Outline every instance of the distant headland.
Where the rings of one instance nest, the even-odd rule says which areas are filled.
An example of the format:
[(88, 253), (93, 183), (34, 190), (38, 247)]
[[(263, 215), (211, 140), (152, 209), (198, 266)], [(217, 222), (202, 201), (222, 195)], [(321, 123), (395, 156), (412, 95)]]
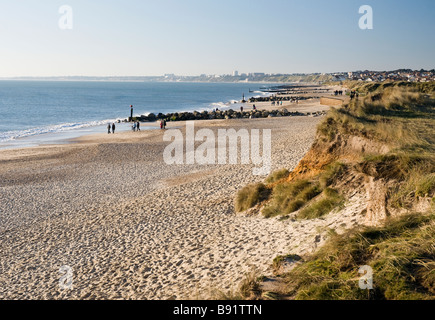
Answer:
[(366, 70), (362, 71), (323, 73), (304, 73), (282, 74), (258, 73), (239, 73), (235, 71), (231, 74), (224, 74), (220, 75), (214, 74), (209, 75), (203, 74), (196, 76), (187, 76), (171, 74), (167, 74), (159, 76), (63, 76), (41, 77), (2, 77), (0, 80), (35, 81), (82, 81), (145, 82), (194, 82), (217, 83), (281, 83), (316, 83), (320, 84), (330, 82), (353, 80), (372, 82), (397, 81), (422, 82), (435, 81), (435, 69), (427, 70), (398, 69), (391, 71), (372, 71)]

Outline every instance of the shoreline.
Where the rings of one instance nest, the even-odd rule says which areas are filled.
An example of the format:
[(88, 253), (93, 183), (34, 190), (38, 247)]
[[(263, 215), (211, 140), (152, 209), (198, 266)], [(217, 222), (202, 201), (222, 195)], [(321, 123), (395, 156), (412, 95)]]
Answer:
[[(211, 117), (213, 108), (211, 108), (207, 111), (198, 112), (196, 118), (193, 118), (195, 111), (184, 111), (176, 113), (169, 113), (165, 115), (190, 115), (184, 118), (182, 117), (174, 121), (168, 121), (168, 123), (177, 123), (181, 121), (192, 120), (215, 120), (229, 118), (235, 119), (240, 118), (249, 118), (250, 114), (254, 118), (267, 118), (269, 114), (261, 114), (264, 112), (274, 112), (271, 116), (275, 116), (280, 113), (278, 116), (298, 116), (313, 113), (314, 116), (322, 115), (330, 108), (326, 106), (322, 106), (318, 103), (318, 99), (303, 100), (297, 105), (285, 99), (282, 106), (272, 106), (269, 101), (252, 102), (231, 104), (227, 103), (225, 110), (221, 110), (220, 115)], [(106, 131), (105, 125), (92, 126), (69, 130), (36, 134), (21, 138), (7, 141), (0, 142), (0, 151), (7, 150), (25, 148), (55, 144), (69, 144), (71, 139), (91, 134), (95, 134), (97, 130)], [(152, 127), (157, 126), (157, 114), (155, 121), (144, 121), (147, 116), (136, 116), (135, 118), (140, 120), (143, 130), (153, 130)], [(122, 132), (130, 130), (130, 124), (124, 120), (117, 119), (117, 126)], [(240, 114), (240, 106), (244, 106), (244, 114)], [(252, 108), (255, 104), (257, 109), (254, 115)], [(282, 113), (285, 108), (289, 111), (288, 115)], [(228, 114), (230, 109), (234, 110), (234, 114)], [(209, 119), (201, 115), (205, 113)], [(284, 95), (278, 98), (288, 97)], [(319, 86), (323, 88), (330, 86)], [(122, 129), (123, 125), (126, 128)]]
[[(117, 118), (98, 120), (83, 120), (74, 123), (66, 122), (61, 122), (57, 124), (47, 124), (40, 127), (34, 127), (21, 130), (12, 130), (10, 129), (4, 132), (0, 132), (1, 139), (0, 140), (0, 149), (9, 149), (11, 144), (21, 145), (20, 144), (35, 146), (35, 143), (31, 140), (43, 140), (43, 145), (47, 142), (42, 138), (47, 137), (51, 140), (65, 140), (69, 138), (62, 139), (55, 136), (57, 134), (65, 136), (79, 136), (78, 131), (89, 131), (96, 130), (100, 125), (102, 129), (108, 122), (112, 123), (123, 124), (129, 121), (124, 117), (117, 117)], [(202, 106), (198, 109), (202, 112), (206, 111), (210, 112), (218, 107), (230, 108), (233, 104), (234, 99), (230, 99), (226, 102), (211, 102), (206, 109)], [(191, 113), (196, 112), (194, 108), (190, 107), (189, 108), (181, 109), (173, 112), (182, 113)], [(136, 118), (146, 117), (145, 115), (137, 114), (133, 117)], [(149, 121), (146, 119), (141, 122), (146, 123), (155, 122), (155, 120)], [(152, 112), (148, 112), (147, 115), (152, 114)], [(84, 82), (82, 81), (73, 81), (76, 82)]]

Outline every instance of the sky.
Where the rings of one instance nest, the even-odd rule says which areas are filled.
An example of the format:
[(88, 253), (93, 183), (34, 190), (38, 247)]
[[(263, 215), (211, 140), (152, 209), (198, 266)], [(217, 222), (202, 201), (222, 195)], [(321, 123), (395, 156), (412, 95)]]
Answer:
[[(171, 73), (179, 75), (229, 74), (236, 70), (242, 73), (258, 72), (271, 73), (324, 73), (363, 70), (392, 70), (400, 68), (423, 69), (435, 69), (435, 19), (435, 1), (431, 0), (238, 0), (9, 0), (0, 0), (0, 77), (39, 76), (153, 76)], [(363, 5), (370, 5), (373, 10), (373, 30), (360, 30), (359, 23), (361, 16), (358, 9)], [(65, 17), (58, 11), (62, 5), (69, 5), (72, 10), (72, 29), (60, 29), (59, 20)]]

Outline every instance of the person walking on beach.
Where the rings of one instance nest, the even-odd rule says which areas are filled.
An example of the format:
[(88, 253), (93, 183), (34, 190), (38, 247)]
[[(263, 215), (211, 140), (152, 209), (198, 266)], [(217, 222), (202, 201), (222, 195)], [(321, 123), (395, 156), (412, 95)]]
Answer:
[(140, 123), (138, 120), (137, 124), (136, 128), (137, 126), (137, 131), (140, 131)]
[(112, 125), (112, 133), (115, 134), (115, 131), (116, 127), (114, 122)]
[(160, 128), (163, 129), (163, 120), (161, 120), (160, 124)]
[(165, 119), (163, 121), (163, 129), (167, 130), (166, 129), (167, 123)]
[(108, 127), (108, 134), (112, 133), (111, 132), (111, 125), (109, 122), (107, 129)]
[(135, 121), (132, 127), (134, 133), (136, 130), (137, 123)]

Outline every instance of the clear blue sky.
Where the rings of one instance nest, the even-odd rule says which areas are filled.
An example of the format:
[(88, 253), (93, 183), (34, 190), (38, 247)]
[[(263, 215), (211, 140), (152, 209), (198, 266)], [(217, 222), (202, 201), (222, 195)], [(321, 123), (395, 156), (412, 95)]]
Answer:
[[(169, 73), (190, 75), (231, 73), (234, 69), (240, 72), (297, 73), (349, 71), (362, 69), (385, 70), (400, 68), (435, 68), (435, 19), (435, 1), (431, 0), (327, 0), (89, 0), (0, 0), (0, 77), (25, 76), (92, 75), (98, 76), (117, 75), (158, 75)], [(374, 12), (374, 29), (362, 31), (358, 26), (360, 15), (357, 11), (361, 5), (372, 5)], [(70, 5), (73, 9), (73, 30), (62, 30), (58, 27), (59, 9), (63, 5)]]

